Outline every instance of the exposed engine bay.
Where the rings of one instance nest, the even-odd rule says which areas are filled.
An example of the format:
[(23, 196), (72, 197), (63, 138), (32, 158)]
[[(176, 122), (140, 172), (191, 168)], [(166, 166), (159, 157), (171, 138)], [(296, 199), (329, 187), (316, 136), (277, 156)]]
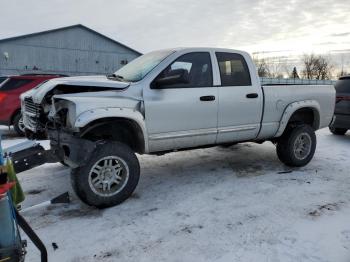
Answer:
[[(49, 115), (52, 105), (53, 101), (53, 97), (57, 95), (68, 94), (72, 94), (92, 92), (96, 92), (116, 90), (114, 87), (87, 86), (70, 85), (60, 84), (55, 87), (46, 94), (40, 104), (34, 102), (31, 97), (25, 97), (22, 103), (22, 112), (24, 116), (24, 120), (26, 123), (26, 136), (31, 139), (46, 139), (46, 128), (53, 125), (53, 119)], [(56, 119), (60, 121), (64, 121), (67, 109), (63, 109), (56, 115)]]

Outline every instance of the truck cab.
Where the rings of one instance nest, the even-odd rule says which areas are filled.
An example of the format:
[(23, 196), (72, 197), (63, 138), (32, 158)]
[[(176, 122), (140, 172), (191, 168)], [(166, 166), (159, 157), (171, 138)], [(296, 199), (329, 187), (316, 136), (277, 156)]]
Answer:
[[(168, 58), (169, 61), (164, 61), (168, 66), (152, 72), (146, 81), (150, 83), (149, 88), (144, 88), (143, 97), (147, 129), (149, 136), (149, 151), (161, 151), (175, 148), (194, 147), (202, 145), (231, 142), (241, 140), (247, 140), (256, 138), (259, 130), (262, 115), (263, 97), (259, 81), (255, 73), (254, 65), (247, 63), (249, 56), (246, 52), (227, 50), (209, 50), (204, 48), (192, 50), (186, 49), (178, 51)], [(240, 114), (245, 111), (245, 118)]]

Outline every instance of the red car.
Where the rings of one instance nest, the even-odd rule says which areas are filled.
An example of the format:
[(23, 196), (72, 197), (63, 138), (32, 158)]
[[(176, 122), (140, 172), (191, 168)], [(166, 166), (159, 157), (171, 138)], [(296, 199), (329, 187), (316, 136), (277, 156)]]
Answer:
[(60, 77), (63, 75), (41, 75), (29, 74), (27, 75), (12, 76), (4, 77), (0, 77), (0, 125), (13, 125), (16, 132), (20, 135), (24, 135), (24, 129), (22, 121), (21, 110), (21, 106), (19, 97), (22, 93), (27, 91), (35, 87), (41, 83), (50, 79)]

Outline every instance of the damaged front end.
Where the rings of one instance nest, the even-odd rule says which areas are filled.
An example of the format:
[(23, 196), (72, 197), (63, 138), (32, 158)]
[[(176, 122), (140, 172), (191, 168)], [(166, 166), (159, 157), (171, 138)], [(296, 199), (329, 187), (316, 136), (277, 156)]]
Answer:
[[(79, 167), (80, 166), (87, 161), (91, 153), (96, 149), (96, 143), (82, 138), (80, 136), (79, 129), (75, 128), (75, 123), (77, 114), (76, 105), (74, 102), (61, 98), (59, 95), (52, 98), (52, 106), (47, 116), (47, 122), (45, 129), (47, 137), (50, 141), (50, 147), (59, 153), (60, 161), (63, 162), (73, 168)], [(80, 153), (84, 151), (84, 155)]]
[(27, 138), (32, 139), (46, 139), (45, 126), (46, 121), (47, 123), (46, 113), (45, 115), (44, 107), (40, 104), (36, 104), (31, 97), (25, 97), (22, 101), (21, 109), (22, 108), (23, 123), (25, 126), (25, 133)]
[(76, 168), (82, 165), (87, 162), (92, 153), (98, 145), (98, 143), (79, 137), (78, 135), (63, 129), (54, 129), (48, 128), (48, 134), (50, 141), (50, 145), (53, 150), (58, 153), (57, 157), (58, 156), (61, 162), (63, 162), (72, 168)]
[[(78, 167), (86, 163), (91, 154), (96, 149), (96, 143), (85, 139), (81, 138), (79, 132), (74, 128), (74, 124), (76, 116), (76, 111), (75, 104), (72, 102), (67, 100), (54, 97), (52, 100), (52, 106), (47, 116), (47, 122), (45, 128), (45, 132), (50, 142), (50, 146), (53, 151), (57, 152), (57, 156), (60, 161), (73, 168)], [(84, 151), (84, 155), (80, 153)]]
[(43, 90), (43, 86), (41, 86), (37, 89), (30, 90), (29, 92), (24, 93), (21, 97), (23, 121), (25, 128), (25, 133), (27, 138), (32, 139), (39, 139), (39, 140), (47, 138), (47, 126), (52, 124), (49, 115), (52, 105), (53, 101), (52, 100), (55, 95), (70, 94), (83, 93), (90, 92), (94, 92), (109, 91), (119, 89), (124, 89), (129, 86), (124, 83), (124, 85), (116, 87), (90, 86), (84, 86), (61, 84), (55, 86), (51, 88), (48, 92), (43, 95), (42, 88)]
[(137, 114), (140, 119), (144, 119), (139, 111), (140, 103), (140, 90), (128, 88), (131, 84), (107, 79), (98, 78), (105, 86), (98, 86), (76, 85), (71, 85), (75, 81), (69, 80), (70, 84), (57, 84), (58, 80), (54, 83), (49, 81), (39, 88), (25, 93), (21, 95), (22, 107), (22, 113), (27, 137), (31, 139), (49, 139), (51, 148), (59, 160), (73, 168), (78, 167), (86, 163), (94, 150), (101, 144), (103, 139), (99, 136), (86, 138), (83, 131), (89, 130), (86, 124), (96, 119), (114, 117), (121, 113)]

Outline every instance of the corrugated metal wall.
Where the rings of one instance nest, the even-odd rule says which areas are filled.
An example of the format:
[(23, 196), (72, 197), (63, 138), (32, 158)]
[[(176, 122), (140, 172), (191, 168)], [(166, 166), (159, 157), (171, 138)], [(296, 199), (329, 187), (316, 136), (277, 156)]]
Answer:
[(106, 74), (114, 72), (122, 66), (122, 61), (125, 60), (129, 62), (140, 55), (138, 53), (106, 38), (84, 28), (78, 26), (65, 29), (36, 35), (28, 36), (0, 42), (0, 75), (7, 75), (29, 73), (55, 73), (71, 75), (79, 75)]

